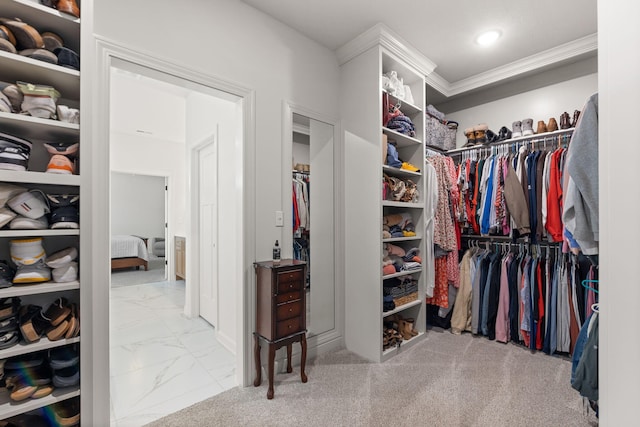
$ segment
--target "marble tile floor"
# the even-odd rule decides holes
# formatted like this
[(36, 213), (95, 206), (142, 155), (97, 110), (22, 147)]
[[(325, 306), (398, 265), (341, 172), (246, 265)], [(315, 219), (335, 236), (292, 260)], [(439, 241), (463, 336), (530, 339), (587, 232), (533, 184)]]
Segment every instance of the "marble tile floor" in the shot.
[(128, 427), (141, 426), (215, 395), (236, 385), (234, 356), (216, 341), (213, 327), (201, 318), (189, 319), (184, 316), (183, 310), (185, 294), (184, 281), (171, 281), (111, 288), (110, 363), (111, 393), (111, 427)]

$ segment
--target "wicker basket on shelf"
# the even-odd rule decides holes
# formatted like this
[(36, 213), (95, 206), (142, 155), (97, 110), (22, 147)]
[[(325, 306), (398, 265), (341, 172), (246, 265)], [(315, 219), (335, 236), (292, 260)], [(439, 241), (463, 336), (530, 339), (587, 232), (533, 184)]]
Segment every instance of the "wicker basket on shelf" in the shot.
[(396, 298), (394, 298), (394, 303), (396, 307), (404, 305), (409, 303), (418, 299), (418, 292), (413, 292), (406, 295)]

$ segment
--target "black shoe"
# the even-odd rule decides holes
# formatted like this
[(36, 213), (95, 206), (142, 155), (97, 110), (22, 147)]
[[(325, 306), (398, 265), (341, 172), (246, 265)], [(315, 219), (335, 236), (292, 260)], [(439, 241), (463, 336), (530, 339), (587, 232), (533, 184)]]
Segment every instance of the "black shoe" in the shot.
[(504, 126), (500, 128), (499, 132), (498, 141), (502, 141), (506, 140), (511, 139), (512, 135), (512, 132), (506, 127)]
[(488, 130), (486, 132), (486, 143), (490, 143), (497, 142), (499, 139), (498, 135), (493, 132), (494, 131)]

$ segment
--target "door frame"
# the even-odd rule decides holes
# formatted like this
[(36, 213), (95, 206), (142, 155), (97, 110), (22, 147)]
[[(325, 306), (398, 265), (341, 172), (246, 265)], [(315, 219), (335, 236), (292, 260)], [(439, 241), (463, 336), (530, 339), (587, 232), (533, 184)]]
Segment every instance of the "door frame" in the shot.
[(84, 218), (90, 219), (83, 224), (80, 239), (84, 261), (80, 276), (83, 284), (81, 295), (81, 315), (84, 319), (81, 355), (83, 362), (81, 411), (87, 415), (85, 422), (94, 425), (106, 425), (110, 422), (109, 305), (104, 303), (109, 300), (110, 254), (110, 197), (110, 140), (109, 112), (110, 108), (110, 73), (113, 62), (124, 61), (145, 69), (150, 72), (172, 77), (185, 84), (196, 84), (240, 97), (242, 105), (242, 177), (239, 181), (243, 216), (241, 221), (242, 235), (239, 239), (243, 258), (238, 276), (242, 281), (238, 286), (236, 305), (237, 336), (236, 375), (239, 386), (249, 386), (251, 367), (251, 327), (254, 317), (253, 310), (254, 282), (252, 264), (255, 257), (255, 90), (130, 49), (115, 42), (92, 34), (91, 47), (82, 51), (89, 68), (81, 82), (82, 93), (81, 100), (85, 112), (80, 140), (92, 142), (83, 146), (82, 160), (86, 166), (81, 176), (81, 208)]

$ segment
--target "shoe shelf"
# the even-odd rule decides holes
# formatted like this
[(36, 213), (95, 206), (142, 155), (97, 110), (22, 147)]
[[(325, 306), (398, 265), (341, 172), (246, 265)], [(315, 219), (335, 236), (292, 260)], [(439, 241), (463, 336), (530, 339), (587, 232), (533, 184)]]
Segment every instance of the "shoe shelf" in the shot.
[[(0, 359), (4, 360), (8, 358), (39, 351), (45, 350), (79, 342), (80, 342), (80, 336), (68, 339), (62, 339), (54, 341), (51, 341), (45, 337), (41, 338), (38, 342), (32, 343), (19, 343), (7, 349), (0, 350)], [(0, 408), (0, 414), (5, 415)], [(1, 390), (6, 390), (2, 388)]]
[(415, 145), (421, 145), (422, 141), (414, 137), (411, 137), (391, 129), (387, 128), (383, 126), (382, 128), (382, 132), (387, 135), (389, 139), (394, 140), (397, 144), (398, 148), (400, 148)]
[[(79, 289), (80, 285), (79, 281), (73, 281), (64, 283), (48, 282), (33, 284), (27, 284), (17, 285), (7, 288), (0, 289), (0, 299), (4, 298), (25, 296), (28, 295), (33, 295), (57, 292), (71, 290)], [(0, 355), (3, 353), (0, 350)]]
[(415, 300), (410, 302), (406, 304), (399, 306), (394, 309), (389, 311), (383, 312), (383, 318), (390, 316), (394, 314), (398, 313), (415, 306), (422, 304), (422, 302), (419, 298)]
[(382, 276), (382, 279), (385, 280), (393, 278), (405, 276), (420, 272), (423, 270), (420, 268), (416, 269), (415, 269), (397, 272), (396, 273)]
[(383, 201), (382, 203), (383, 207), (389, 207), (410, 208), (417, 208), (421, 209), (424, 208), (424, 204), (418, 203), (401, 202), (393, 201)]
[(413, 104), (407, 102), (398, 98), (391, 94), (387, 91), (383, 89), (383, 93), (389, 93), (389, 102), (395, 105), (400, 105), (399, 109), (407, 116), (412, 116), (423, 111), (421, 108)]
[(382, 360), (383, 362), (391, 358), (401, 352), (410, 348), (416, 344), (422, 341), (422, 339), (426, 336), (425, 332), (418, 331), (418, 335), (414, 336), (409, 340), (403, 340), (399, 347), (394, 347), (384, 350), (382, 354)]
[(420, 235), (415, 235), (417, 236), (405, 237), (401, 237), (383, 238), (382, 241), (384, 243), (398, 242), (411, 241), (418, 241), (422, 240), (423, 237)]
[(410, 171), (405, 169), (397, 168), (391, 166), (385, 165), (383, 165), (383, 172), (394, 176), (403, 177), (418, 177), (422, 176), (422, 172), (418, 172)]
[(3, 51), (0, 51), (0, 70), (2, 70), (2, 80), (9, 83), (14, 83), (17, 81), (24, 81), (30, 83), (47, 85), (52, 86), (61, 93), (61, 99), (70, 100), (80, 100), (80, 72), (72, 69), (56, 65), (15, 54)]
[(4, 387), (0, 393), (0, 412), (3, 418), (7, 418), (38, 409), (80, 395), (80, 391), (79, 387), (66, 387), (68, 388), (55, 389), (50, 395), (37, 399), (31, 399), (31, 398), (18, 402), (13, 401), (9, 398), (9, 394)]
[(0, 238), (4, 238), (11, 237), (9, 238), (20, 237), (40, 237), (63, 236), (76, 236), (80, 235), (80, 229), (44, 229), (42, 230), (0, 230)]
[(80, 186), (81, 179), (79, 175), (63, 174), (58, 174), (33, 171), (18, 171), (4, 170), (0, 169), (0, 182), (32, 184), (60, 185), (65, 186)]
[(40, 32), (46, 31), (55, 28), (54, 32), (62, 37), (66, 46), (78, 52), (79, 48), (80, 30), (80, 19), (68, 14), (62, 13), (57, 10), (43, 5), (37, 0), (0, 0), (0, 9), (2, 9), (2, 16), (9, 18), (18, 18), (32, 26)]
[(521, 142), (543, 140), (549, 140), (556, 136), (565, 135), (574, 131), (574, 128), (561, 129), (554, 131), (513, 138), (489, 144), (484, 144), (467, 147), (463, 147), (445, 151), (443, 153), (449, 154), (480, 149), (489, 149), (493, 147), (498, 147), (503, 145)]
[(70, 139), (75, 140), (79, 139), (80, 125), (69, 123), (51, 119), (44, 119), (22, 114), (0, 112), (0, 127), (2, 131), (22, 137), (27, 139), (32, 138), (42, 138), (46, 133), (46, 139), (54, 141), (61, 139)]

